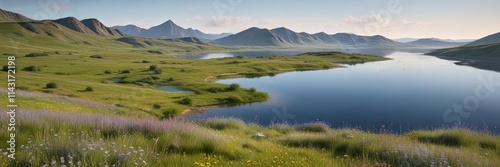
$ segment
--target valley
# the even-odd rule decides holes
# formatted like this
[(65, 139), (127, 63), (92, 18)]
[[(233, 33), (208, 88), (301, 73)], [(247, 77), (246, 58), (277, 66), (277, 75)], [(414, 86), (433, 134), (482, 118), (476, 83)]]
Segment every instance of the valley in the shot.
[[(500, 77), (500, 37), (498, 33), (479, 39), (454, 40), (443, 38), (403, 38), (393, 39), (377, 34), (356, 34), (351, 31), (330, 33), (334, 29), (351, 24), (362, 24), (372, 21), (389, 24), (390, 20), (374, 16), (364, 19), (350, 17), (337, 24), (329, 23), (321, 31), (313, 33), (298, 31), (282, 26), (275, 28), (256, 26), (273, 20), (254, 20), (244, 17), (233, 18), (226, 16), (214, 17), (196, 16), (178, 21), (182, 24), (207, 21), (204, 28), (213, 29), (207, 32), (192, 28), (184, 28), (167, 18), (186, 14), (175, 9), (158, 10), (172, 15), (160, 15), (165, 22), (146, 17), (135, 18), (156, 11), (151, 9), (126, 18), (120, 8), (98, 18), (87, 17), (103, 9), (98, 5), (89, 12), (75, 12), (75, 16), (65, 14), (64, 8), (86, 5), (78, 1), (66, 6), (53, 6), (47, 9), (60, 9), (65, 16), (37, 20), (18, 13), (0, 9), (0, 53), (3, 75), (7, 76), (9, 70), (15, 70), (15, 81), (6, 77), (0, 78), (1, 83), (15, 83), (15, 87), (5, 84), (0, 87), (0, 105), (8, 107), (0, 109), (0, 140), (7, 141), (0, 143), (0, 166), (236, 166), (467, 166), (498, 166), (500, 162), (500, 139), (497, 82)], [(231, 26), (245, 26), (240, 30), (227, 33), (213, 30), (226, 28)], [(402, 27), (416, 24), (405, 20), (392, 20)], [(131, 24), (150, 22), (150, 28)], [(109, 26), (110, 21), (125, 26)], [(240, 6), (234, 2), (229, 7), (236, 9)], [(485, 80), (491, 82), (486, 86), (482, 85)], [(19, 6), (13, 8), (27, 12)], [(15, 91), (15, 106), (12, 100)], [(222, 3), (216, 0), (213, 5)]]

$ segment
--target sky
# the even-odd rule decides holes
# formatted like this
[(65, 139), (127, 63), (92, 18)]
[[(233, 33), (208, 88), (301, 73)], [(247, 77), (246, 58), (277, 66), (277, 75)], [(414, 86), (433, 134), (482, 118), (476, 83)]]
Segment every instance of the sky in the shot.
[(331, 34), (342, 32), (352, 33), (360, 35), (381, 35), (391, 38), (422, 38), (433, 37), (445, 39), (477, 39), (500, 31), (500, 0), (349, 0), (216, 0), (0, 0), (0, 8), (6, 10), (22, 14), (33, 19), (56, 19), (71, 16), (81, 20), (88, 18), (97, 18), (107, 26), (134, 24), (143, 28), (149, 28), (171, 20), (185, 28), (195, 28), (207, 33), (236, 33), (251, 27), (269, 28), (286, 27), (297, 32), (304, 32), (313, 33), (324, 32)]

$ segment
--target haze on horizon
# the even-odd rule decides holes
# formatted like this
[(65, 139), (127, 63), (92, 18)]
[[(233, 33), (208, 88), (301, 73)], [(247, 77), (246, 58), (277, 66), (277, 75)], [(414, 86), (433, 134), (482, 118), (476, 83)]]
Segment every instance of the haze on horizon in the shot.
[(272, 28), (286, 27), (295, 31), (312, 33), (323, 32), (331, 34), (345, 32), (361, 35), (383, 35), (390, 38), (402, 38), (406, 37), (419, 38), (433, 37), (447, 39), (477, 39), (500, 31), (500, 11), (496, 8), (500, 7), (500, 1), (492, 0), (443, 0), (439, 1), (423, 0), (418, 1), (410, 0), (383, 0), (379, 1), (365, 0), (353, 1), (329, 0), (301, 1), (281, 0), (270, 1), (258, 0), (192, 0), (188, 1), (156, 0), (143, 1), (133, 0), (80, 0), (26, 1), (0, 0), (0, 8), (22, 14), (35, 19), (54, 19), (72, 16), (79, 19), (96, 18), (108, 26), (133, 24), (143, 28), (148, 28), (162, 23), (168, 20), (172, 20), (177, 24), (186, 28), (194, 28), (209, 33), (236, 33), (250, 27)]

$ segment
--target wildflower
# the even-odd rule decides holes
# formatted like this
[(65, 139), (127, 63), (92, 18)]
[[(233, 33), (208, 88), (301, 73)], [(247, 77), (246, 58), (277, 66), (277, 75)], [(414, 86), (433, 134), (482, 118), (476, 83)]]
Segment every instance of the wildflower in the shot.
[(65, 163), (65, 158), (64, 157), (60, 157), (60, 160), (61, 164)]
[(56, 166), (57, 165), (57, 161), (54, 159), (52, 159), (51, 162), (51, 166)]

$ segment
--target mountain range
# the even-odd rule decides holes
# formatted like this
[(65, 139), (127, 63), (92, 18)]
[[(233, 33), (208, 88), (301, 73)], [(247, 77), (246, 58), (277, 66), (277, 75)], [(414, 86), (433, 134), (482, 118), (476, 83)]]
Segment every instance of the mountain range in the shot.
[(396, 38), (398, 39), (393, 39), (393, 40), (398, 42), (407, 43), (416, 41), (420, 39), (435, 39), (446, 42), (463, 42), (467, 43), (471, 42), (475, 40), (478, 40), (476, 39), (446, 39), (430, 38)]
[(426, 47), (431, 47), (429, 48), (435, 47), (439, 48), (454, 47), (465, 45), (469, 43), (470, 42), (453, 42), (445, 41), (440, 39), (434, 38), (425, 38), (423, 39), (419, 39), (415, 41), (407, 43), (417, 46)]
[(125, 36), (118, 30), (114, 29), (104, 26), (99, 20), (95, 19), (87, 19), (80, 21), (77, 19), (73, 17), (68, 17), (59, 19), (51, 21), (75, 31), (80, 32), (86, 34), (101, 36), (113, 36), (120, 37)]
[(472, 42), (466, 45), (458, 47), (442, 49), (435, 50), (430, 52), (426, 53), (426, 55), (430, 55), (438, 57), (444, 59), (458, 61), (456, 64), (472, 66), (473, 67), (500, 72), (500, 38), (499, 33), (496, 33)]
[(398, 47), (433, 47), (446, 48), (460, 46), (467, 44), (467, 46), (475, 46), (500, 42), (500, 33), (494, 34), (475, 41), (468, 44), (465, 42), (453, 42), (449, 40), (444, 40), (432, 38), (418, 39), (414, 41), (404, 43), (389, 39), (383, 36), (378, 35), (372, 36), (364, 36), (353, 34), (344, 33), (328, 34), (323, 32), (312, 34), (302, 32), (298, 32), (282, 27), (271, 29), (266, 29), (254, 27), (250, 28), (235, 34), (222, 33), (224, 34), (206, 34), (199, 30), (190, 28), (184, 28), (169, 20), (159, 25), (146, 29), (133, 25), (107, 27), (97, 19), (89, 19), (79, 20), (73, 17), (69, 17), (53, 20), (49, 20), (37, 21), (16, 13), (3, 10), (0, 9), (0, 22), (16, 22), (23, 28), (32, 32), (57, 38), (66, 41), (70, 40), (71, 38), (67, 31), (73, 31), (89, 35), (104, 37), (119, 37), (132, 36), (154, 38), (177, 38), (181, 41), (204, 45), (212, 43), (229, 46), (330, 46), (353, 47), (387, 48)]
[(353, 34), (343, 33), (339, 33), (331, 35), (322, 32), (314, 34), (309, 34), (304, 32), (298, 33), (289, 29), (282, 27), (271, 30), (253, 27), (238, 33), (213, 41), (218, 44), (232, 46), (276, 46), (299, 45), (329, 46), (335, 45), (338, 46), (372, 47), (410, 47), (413, 45), (397, 42), (379, 35), (371, 36), (361, 36)]
[(474, 58), (478, 58), (485, 59), (483, 58), (492, 59), (496, 59), (500, 60), (500, 33), (495, 33), (469, 43), (469, 44), (458, 47), (442, 49), (435, 50), (425, 54), (436, 56), (451, 58), (465, 58), (469, 59)]
[(147, 29), (141, 28), (135, 25), (117, 26), (111, 28), (117, 29), (129, 36), (150, 37), (176, 38), (192, 37), (210, 40), (217, 39), (231, 35), (227, 33), (217, 34), (207, 34), (195, 29), (190, 28), (186, 29), (175, 24), (171, 19), (161, 24)]

